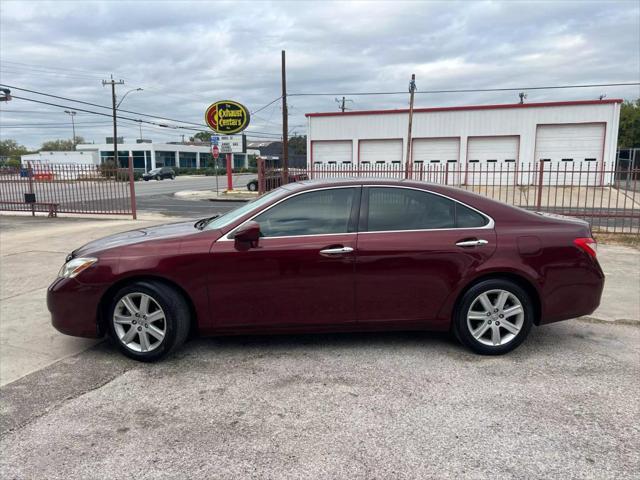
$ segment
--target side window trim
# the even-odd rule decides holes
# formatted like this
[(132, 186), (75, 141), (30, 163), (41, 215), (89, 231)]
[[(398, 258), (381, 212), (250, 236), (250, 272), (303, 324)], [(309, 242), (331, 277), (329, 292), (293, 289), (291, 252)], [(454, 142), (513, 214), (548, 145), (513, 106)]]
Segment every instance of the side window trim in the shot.
[(357, 222), (354, 220), (358, 218), (360, 207), (361, 195), (362, 189), (362, 185), (345, 185), (337, 186), (325, 187), (301, 191), (283, 198), (263, 209), (255, 213), (250, 217), (241, 222), (230, 230), (227, 234), (223, 235), (218, 241), (234, 241), (233, 236), (236, 230), (246, 223), (253, 220), (258, 216), (268, 211), (283, 202), (303, 194), (327, 190), (350, 188), (355, 190), (354, 195), (353, 202), (348, 225), (347, 232), (298, 235), (263, 237), (263, 239), (284, 238), (307, 237), (326, 236), (355, 234), (357, 231)]
[[(408, 232), (429, 231), (469, 230), (488, 229), (493, 229), (495, 225), (493, 218), (487, 214), (467, 204), (458, 200), (442, 194), (428, 190), (413, 187), (389, 185), (363, 185), (363, 189), (360, 212), (360, 220), (358, 230), (358, 234), (377, 233)], [(439, 196), (452, 201), (457, 205), (461, 205), (478, 213), (488, 220), (487, 224), (480, 227), (462, 227), (440, 228), (431, 228), (400, 230), (392, 230), (368, 231), (369, 193), (371, 188), (389, 188), (410, 190), (414, 190), (430, 194)], [(456, 216), (455, 220), (457, 225), (457, 209), (453, 209)]]

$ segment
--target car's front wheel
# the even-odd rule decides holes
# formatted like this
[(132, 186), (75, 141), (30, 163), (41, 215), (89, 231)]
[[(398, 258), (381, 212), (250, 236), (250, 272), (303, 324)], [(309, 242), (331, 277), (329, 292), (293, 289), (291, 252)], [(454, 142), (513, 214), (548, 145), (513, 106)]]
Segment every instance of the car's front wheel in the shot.
[(257, 191), (258, 187), (256, 182), (251, 182), (247, 184), (247, 189), (250, 191)]
[(533, 304), (527, 292), (515, 283), (508, 280), (498, 279), (492, 279), (483, 281), (473, 286), (463, 295), (456, 310), (453, 327), (457, 337), (464, 344), (477, 353), (488, 355), (497, 355), (506, 353), (514, 349), (524, 341), (529, 333), (533, 324), (534, 314)]
[(134, 359), (142, 361), (153, 361), (165, 356), (183, 344), (187, 337), (190, 323), (189, 308), (183, 296), (174, 289), (162, 283), (153, 281), (141, 281), (125, 286), (114, 295), (107, 314), (109, 332), (112, 339), (124, 354)]

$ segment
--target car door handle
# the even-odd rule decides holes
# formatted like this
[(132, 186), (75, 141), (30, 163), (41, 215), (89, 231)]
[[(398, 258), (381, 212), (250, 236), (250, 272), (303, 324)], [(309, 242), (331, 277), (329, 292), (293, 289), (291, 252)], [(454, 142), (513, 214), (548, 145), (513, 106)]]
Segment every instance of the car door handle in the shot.
[(482, 246), (488, 244), (488, 241), (483, 239), (474, 239), (472, 240), (466, 240), (460, 241), (456, 243), (456, 246), (463, 247), (471, 247)]
[(354, 249), (350, 247), (338, 247), (336, 248), (330, 248), (324, 249), (320, 251), (320, 255), (329, 257), (352, 253)]

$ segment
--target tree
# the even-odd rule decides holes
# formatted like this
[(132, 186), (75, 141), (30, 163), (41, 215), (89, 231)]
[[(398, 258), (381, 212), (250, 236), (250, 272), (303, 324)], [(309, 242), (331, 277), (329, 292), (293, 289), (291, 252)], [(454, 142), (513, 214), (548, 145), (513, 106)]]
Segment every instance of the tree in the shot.
[(640, 148), (640, 98), (635, 101), (625, 101), (621, 106), (618, 141), (618, 148)]
[[(43, 151), (71, 151), (76, 150), (72, 139), (67, 140), (61, 139), (56, 139), (58, 140), (47, 141), (42, 144), (41, 149)], [(82, 136), (76, 136), (76, 145), (85, 142)]]
[(296, 136), (289, 138), (289, 148), (293, 154), (302, 155), (306, 155), (307, 145), (307, 135)]
[(15, 140), (9, 139), (5, 140), (0, 140), (0, 160), (7, 161), (14, 165), (16, 161), (19, 165), (21, 155), (29, 153), (28, 149), (22, 145), (18, 144)]
[(195, 141), (199, 141), (205, 143), (210, 143), (212, 134), (209, 132), (202, 131), (204, 132), (199, 132), (190, 138), (190, 141), (195, 142)]

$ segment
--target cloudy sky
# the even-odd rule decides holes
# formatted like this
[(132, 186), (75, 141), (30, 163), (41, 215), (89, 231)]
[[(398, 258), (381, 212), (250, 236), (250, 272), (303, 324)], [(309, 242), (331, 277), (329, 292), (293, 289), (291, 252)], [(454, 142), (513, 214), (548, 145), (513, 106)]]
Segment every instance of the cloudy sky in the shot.
[[(477, 1), (445, 2), (323, 2), (102, 1), (50, 2), (0, 0), (0, 83), (107, 106), (111, 104), (110, 91), (100, 83), (111, 75), (126, 82), (117, 88), (121, 96), (129, 89), (144, 88), (128, 95), (121, 109), (201, 124), (207, 104), (220, 99), (239, 100), (255, 113), (249, 131), (254, 137), (275, 138), (282, 132), (280, 102), (261, 108), (280, 96), (280, 50), (287, 50), (287, 80), (289, 93), (330, 93), (325, 96), (290, 96), (290, 133), (305, 134), (305, 112), (337, 110), (335, 97), (354, 92), (404, 92), (412, 73), (417, 74), (417, 106), (461, 105), (517, 102), (517, 92), (429, 94), (427, 90), (542, 86), (640, 81), (640, 1), (518, 2)], [(106, 113), (110, 110), (13, 90), (14, 95), (63, 105), (58, 108), (16, 99), (0, 106), (0, 138), (12, 138), (30, 147), (37, 147), (45, 140), (71, 137), (70, 120), (63, 107), (82, 108)], [(561, 90), (528, 91), (528, 101), (593, 99), (604, 93), (609, 98), (640, 98), (639, 86)], [(77, 134), (89, 140), (102, 141), (110, 133), (109, 118), (81, 112), (76, 116)], [(355, 110), (405, 107), (408, 95), (349, 96), (348, 107)], [(143, 136), (158, 141), (178, 141), (194, 131), (143, 125)], [(119, 133), (131, 141), (139, 136), (138, 123), (122, 120)], [(122, 112), (133, 119), (141, 118), (173, 126), (185, 124)]]

